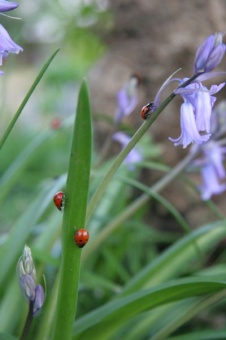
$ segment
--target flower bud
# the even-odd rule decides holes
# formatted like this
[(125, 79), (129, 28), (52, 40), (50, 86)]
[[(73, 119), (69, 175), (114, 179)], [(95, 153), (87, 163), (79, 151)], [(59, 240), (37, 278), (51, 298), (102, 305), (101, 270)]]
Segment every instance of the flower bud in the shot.
[(137, 75), (133, 75), (129, 80), (124, 86), (123, 88), (118, 91), (117, 96), (117, 101), (118, 105), (117, 110), (115, 114), (115, 124), (118, 125), (124, 117), (130, 115), (135, 108), (137, 104), (138, 101), (137, 96), (137, 88), (140, 80), (139, 79)]
[(223, 34), (221, 33), (217, 33), (214, 35), (212, 35), (207, 38), (198, 49), (196, 53), (195, 62), (195, 74), (205, 72), (209, 72), (219, 65), (225, 53), (225, 44), (222, 42), (223, 38)]
[(4, 12), (12, 10), (18, 7), (18, 3), (14, 2), (12, 2), (4, 0), (0, 0), (0, 12)]
[(21, 257), (18, 262), (18, 273), (20, 277), (23, 274), (25, 274), (31, 277), (35, 283), (36, 277), (36, 272), (30, 248), (26, 245), (25, 245), (23, 253)]
[(33, 316), (36, 316), (42, 307), (44, 303), (45, 296), (43, 288), (40, 284), (38, 284), (35, 289), (35, 298), (33, 310)]
[(41, 285), (39, 283), (37, 286), (35, 282), (36, 278), (36, 273), (34, 263), (32, 257), (31, 251), (29, 247), (25, 245), (23, 253), (18, 262), (17, 269), (19, 280), (20, 287), (23, 294), (28, 302), (29, 303), (33, 303), (33, 316), (35, 316), (42, 307), (42, 306), (44, 302), (44, 295), (45, 297), (44, 291)]
[(19, 282), (21, 290), (24, 296), (28, 302), (34, 301), (36, 296), (35, 289), (35, 284), (32, 278), (28, 275), (23, 275), (19, 278)]

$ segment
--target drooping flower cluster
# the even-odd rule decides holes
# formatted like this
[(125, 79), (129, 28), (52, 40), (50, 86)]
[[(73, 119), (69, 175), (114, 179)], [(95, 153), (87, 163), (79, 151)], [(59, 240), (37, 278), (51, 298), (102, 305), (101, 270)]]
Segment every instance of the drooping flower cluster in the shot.
[(201, 195), (203, 200), (207, 200), (214, 194), (218, 194), (226, 190), (226, 175), (223, 164), (226, 152), (226, 148), (220, 139), (226, 132), (226, 104), (219, 105), (214, 112), (214, 107), (216, 100), (215, 94), (219, 92), (224, 87), (226, 83), (224, 82), (218, 85), (213, 84), (209, 89), (203, 85), (203, 81), (219, 76), (225, 75), (226, 72), (211, 72), (221, 63), (226, 51), (226, 46), (223, 42), (223, 33), (217, 33), (208, 37), (197, 50), (194, 65), (194, 75), (190, 78), (172, 78), (176, 72), (165, 81), (158, 92), (151, 106), (146, 105), (145, 108), (146, 119), (160, 104), (160, 99), (163, 92), (171, 83), (176, 82), (179, 84), (177, 88), (174, 92), (175, 95), (179, 95), (183, 100), (180, 111), (180, 121), (181, 133), (178, 138), (168, 138), (173, 142), (175, 146), (181, 145), (185, 148), (192, 143), (199, 145), (202, 155), (202, 159), (197, 160), (193, 163), (199, 166), (203, 181), (203, 183), (200, 187)]
[[(210, 130), (210, 125), (212, 110), (214, 104), (217, 98), (212, 95), (220, 91), (225, 85), (225, 83), (218, 85), (212, 85), (209, 91), (200, 81), (196, 81), (196, 82), (189, 85), (184, 88), (179, 88), (174, 92), (179, 95), (183, 98), (184, 102), (181, 106), (180, 115), (181, 134), (177, 139), (169, 138), (169, 139), (174, 142), (174, 146), (181, 145), (185, 148), (190, 144), (194, 142), (198, 144), (205, 142), (209, 139), (211, 135)], [(182, 85), (187, 79), (183, 79), (181, 82)]]
[(208, 200), (214, 195), (219, 194), (226, 191), (226, 172), (224, 167), (224, 163), (226, 156), (226, 141), (224, 137), (226, 130), (226, 123), (225, 119), (226, 115), (226, 104), (224, 100), (223, 102), (219, 103), (213, 111), (211, 122), (211, 128), (212, 136), (207, 142), (200, 145), (201, 157), (193, 161), (193, 166), (197, 167), (200, 171), (202, 179), (202, 185), (198, 186), (203, 200)]
[(211, 141), (203, 145), (203, 153), (204, 157), (203, 161), (203, 165), (201, 168), (201, 172), (203, 183), (199, 188), (201, 192), (201, 196), (203, 200), (208, 200), (213, 195), (219, 194), (226, 190), (226, 184), (225, 180), (226, 176), (225, 170), (223, 165), (223, 161), (225, 157), (226, 152), (226, 148), (219, 146), (215, 141)]
[[(3, 59), (7, 58), (10, 53), (18, 54), (21, 51), (23, 51), (23, 49), (13, 41), (8, 33), (2, 25), (0, 23), (0, 66), (2, 66)], [(18, 7), (18, 4), (14, 2), (10, 2), (5, 0), (0, 0), (0, 13), (10, 11)], [(0, 75), (4, 74), (2, 73), (4, 72), (0, 71)]]
[[(192, 83), (185, 87), (180, 87), (174, 92), (183, 98), (184, 102), (181, 107), (181, 134), (179, 138), (175, 139), (169, 138), (176, 145), (182, 144), (184, 148), (191, 143), (200, 144), (200, 150), (202, 155), (201, 159), (195, 160), (193, 164), (199, 167), (202, 178), (202, 183), (199, 187), (202, 200), (208, 200), (214, 195), (222, 193), (226, 190), (226, 174), (223, 163), (225, 159), (226, 151), (225, 143), (221, 139), (226, 130), (225, 117), (226, 117), (225, 104), (217, 106), (214, 111), (214, 105), (217, 99), (213, 95), (220, 91), (225, 86), (225, 82), (218, 85), (212, 85), (209, 90), (204, 86), (201, 81), (212, 78), (220, 74), (212, 72), (219, 64), (224, 56), (226, 48), (223, 42), (223, 33), (217, 33), (214, 35), (209, 36), (197, 50), (194, 66), (195, 74), (200, 74)], [(179, 84), (182, 85), (186, 78)]]
[(179, 95), (183, 98), (184, 102), (181, 107), (181, 134), (179, 138), (175, 139), (170, 138), (170, 140), (174, 142), (174, 145), (178, 145), (182, 144), (184, 148), (188, 145), (193, 142), (200, 144), (207, 141), (211, 137), (210, 128), (211, 116), (213, 107), (216, 99), (213, 95), (220, 91), (225, 86), (225, 82), (219, 85), (212, 85), (209, 91), (205, 86), (204, 87), (201, 81), (212, 78), (219, 73), (209, 73), (219, 65), (226, 51), (225, 45), (223, 42), (223, 33), (217, 33), (208, 37), (198, 49), (195, 57), (194, 68), (196, 79), (192, 83), (187, 86), (183, 87), (183, 83), (188, 79), (183, 79), (180, 83), (179, 88), (175, 90), (175, 94)]
[(43, 288), (40, 284), (37, 285), (35, 284), (36, 280), (36, 272), (32, 257), (31, 251), (29, 247), (25, 245), (23, 253), (18, 262), (17, 268), (19, 280), (20, 287), (23, 294), (28, 302), (28, 303), (32, 303), (33, 307), (33, 316), (36, 316), (42, 307), (44, 303), (45, 296)]
[(175, 146), (181, 145), (185, 148), (192, 143), (202, 144), (208, 141), (211, 135), (211, 129), (210, 125), (212, 112), (216, 99), (213, 95), (220, 91), (225, 86), (225, 82), (218, 85), (212, 85), (209, 89), (201, 83), (201, 82), (225, 73), (219, 72), (211, 72), (214, 68), (218, 66), (224, 56), (226, 49), (225, 45), (223, 42), (223, 33), (217, 33), (208, 37), (198, 49), (196, 55), (194, 65), (195, 72), (192, 78), (171, 78), (176, 72), (165, 81), (158, 92), (151, 106), (146, 105), (146, 117), (150, 116), (150, 112), (159, 107), (161, 94), (171, 83), (178, 82), (179, 86), (174, 92), (175, 95), (179, 95), (182, 97), (183, 101), (180, 112), (180, 121), (181, 133), (178, 138), (168, 138), (173, 142)]

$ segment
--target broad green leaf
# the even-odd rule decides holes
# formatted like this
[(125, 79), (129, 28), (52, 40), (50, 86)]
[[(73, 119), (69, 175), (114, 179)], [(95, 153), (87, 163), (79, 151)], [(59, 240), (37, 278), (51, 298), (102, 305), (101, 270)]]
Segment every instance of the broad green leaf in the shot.
[(76, 321), (73, 328), (73, 334), (77, 336), (73, 339), (78, 339), (91, 338), (93, 334), (100, 340), (109, 338), (126, 322), (139, 313), (152, 309), (158, 306), (190, 297), (214, 293), (226, 289), (226, 284), (221, 282), (195, 279), (188, 279), (186, 280), (179, 280), (175, 282), (162, 285), (157, 287), (141, 291), (108, 303), (105, 305), (87, 314)]
[(54, 340), (59, 339), (68, 339), (71, 337), (73, 321), (75, 316), (79, 277), (81, 249), (76, 246), (74, 242), (74, 237), (75, 229), (85, 228), (86, 211), (89, 188), (90, 170), (92, 143), (92, 131), (90, 109), (88, 92), (87, 87), (85, 82), (83, 82), (79, 93), (78, 104), (72, 143), (68, 175), (65, 193), (66, 197), (62, 233), (62, 257), (58, 298), (55, 322), (55, 328), (53, 336)]

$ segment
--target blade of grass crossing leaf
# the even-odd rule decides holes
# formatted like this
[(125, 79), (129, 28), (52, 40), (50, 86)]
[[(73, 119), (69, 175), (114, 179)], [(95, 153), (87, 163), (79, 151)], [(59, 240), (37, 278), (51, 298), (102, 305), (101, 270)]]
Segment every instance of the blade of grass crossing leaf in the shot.
[(85, 224), (86, 211), (89, 187), (90, 169), (91, 156), (92, 138), (90, 109), (88, 93), (87, 87), (84, 81), (80, 90), (72, 144), (68, 175), (65, 193), (66, 197), (62, 233), (62, 257), (57, 307), (56, 311), (55, 326), (53, 337), (54, 340), (71, 339), (73, 321), (75, 317), (77, 298), (80, 265), (81, 249), (76, 246), (73, 239), (75, 228), (83, 228)]

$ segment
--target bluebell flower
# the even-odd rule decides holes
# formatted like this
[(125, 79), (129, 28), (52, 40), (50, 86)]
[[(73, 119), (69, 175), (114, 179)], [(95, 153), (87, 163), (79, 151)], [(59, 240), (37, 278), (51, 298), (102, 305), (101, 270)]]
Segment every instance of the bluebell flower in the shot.
[(33, 316), (36, 316), (38, 314), (42, 307), (44, 303), (45, 298), (45, 294), (43, 288), (40, 284), (38, 284), (35, 289), (35, 297), (33, 311)]
[(198, 49), (196, 53), (194, 69), (196, 74), (204, 72), (209, 72), (219, 65), (225, 53), (225, 45), (223, 42), (223, 34), (221, 33), (217, 33), (214, 35), (212, 35), (207, 38)]
[(201, 197), (203, 200), (207, 200), (211, 198), (212, 195), (215, 195), (220, 194), (226, 190), (226, 185), (225, 183), (221, 183), (219, 178), (217, 175), (216, 170), (212, 164), (207, 163), (201, 168), (201, 172), (203, 183), (199, 188), (201, 192)]
[(32, 277), (26, 274), (21, 274), (20, 277), (19, 281), (21, 290), (28, 303), (31, 302), (33, 302), (35, 299), (35, 283)]
[[(181, 135), (177, 139), (169, 138), (174, 144), (176, 146), (181, 144), (185, 148), (191, 143), (196, 142), (194, 143), (200, 144), (207, 141), (211, 135), (210, 126), (212, 110), (214, 104), (217, 98), (212, 95), (222, 90), (221, 89), (225, 86), (225, 82), (219, 85), (212, 85), (209, 91), (199, 80), (189, 85), (184, 88), (179, 88), (175, 90), (175, 94), (181, 95), (184, 101), (181, 107), (180, 114)], [(188, 79), (183, 79), (180, 84), (184, 84), (182, 83)]]
[(18, 7), (18, 3), (14, 2), (12, 2), (4, 0), (0, 0), (0, 12), (4, 12), (12, 10)]
[(202, 150), (205, 158), (205, 162), (212, 165), (219, 179), (223, 179), (226, 178), (226, 173), (225, 171), (223, 162), (225, 157), (226, 151), (226, 147), (219, 145), (219, 142), (211, 140), (207, 143), (206, 143), (202, 146)]
[(139, 83), (139, 77), (135, 75), (130, 78), (130, 79), (124, 86), (117, 94), (117, 109), (115, 115), (115, 125), (119, 124), (124, 117), (130, 115), (133, 111), (137, 105), (138, 101), (137, 94), (137, 87)]
[(24, 50), (12, 40), (8, 33), (2, 25), (0, 23), (0, 65), (2, 65), (2, 60), (6, 58), (9, 54), (10, 53), (18, 54), (21, 50), (22, 51)]
[[(135, 148), (133, 148), (129, 153), (125, 159), (125, 163), (128, 165), (129, 169), (129, 170), (133, 171), (135, 167), (134, 166), (136, 163), (141, 162), (143, 158), (140, 152)], [(126, 148), (125, 147), (129, 142), (131, 138), (126, 134), (122, 132), (117, 132), (113, 134), (113, 139), (121, 144), (122, 148)]]
[(200, 150), (202, 154), (202, 157), (193, 161), (193, 165), (199, 168), (201, 173), (202, 179), (202, 184), (199, 188), (203, 200), (208, 200), (213, 195), (219, 194), (226, 190), (226, 174), (224, 166), (224, 163), (226, 151), (226, 147), (220, 145), (221, 142), (212, 140), (210, 140), (206, 143), (202, 144)]
[(17, 271), (19, 280), (20, 288), (28, 303), (32, 303), (33, 305), (33, 316), (37, 315), (38, 312), (41, 308), (44, 302), (44, 291), (41, 285), (36, 285), (35, 280), (36, 282), (36, 272), (34, 264), (32, 257), (31, 251), (29, 247), (25, 245), (23, 253), (18, 262), (17, 267)]
[(195, 142), (198, 144), (200, 144), (208, 140), (211, 134), (201, 135), (199, 132), (197, 128), (193, 107), (191, 103), (188, 102), (181, 104), (180, 117), (181, 134), (178, 138), (174, 139), (170, 137), (168, 139), (174, 142), (174, 146), (183, 145), (183, 148), (186, 148), (190, 143)]

